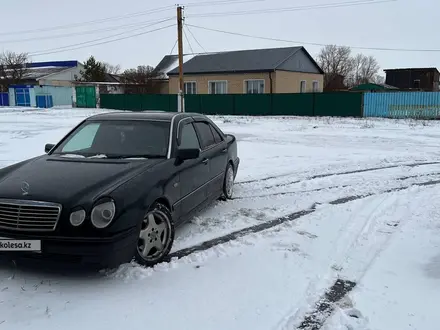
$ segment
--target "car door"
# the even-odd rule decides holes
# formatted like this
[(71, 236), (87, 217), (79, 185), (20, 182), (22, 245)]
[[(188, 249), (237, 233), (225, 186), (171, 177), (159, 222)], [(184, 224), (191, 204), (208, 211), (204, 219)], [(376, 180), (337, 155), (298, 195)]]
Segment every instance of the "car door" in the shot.
[(228, 155), (227, 152), (227, 144), (216, 130), (214, 126), (207, 121), (200, 120), (194, 123), (202, 145), (202, 151), (201, 155), (203, 159), (209, 163), (210, 172), (209, 177), (208, 192), (207, 190), (208, 197), (216, 197), (222, 189), (225, 170), (226, 170), (227, 160)]
[[(207, 184), (210, 178), (209, 173), (209, 163), (203, 160), (203, 157), (199, 157), (198, 159), (186, 160), (178, 166), (180, 167), (180, 211), (182, 216), (186, 216), (207, 200)], [(179, 136), (180, 136), (178, 148), (196, 148), (201, 149), (201, 145), (193, 125), (192, 122), (188, 122), (181, 125)]]

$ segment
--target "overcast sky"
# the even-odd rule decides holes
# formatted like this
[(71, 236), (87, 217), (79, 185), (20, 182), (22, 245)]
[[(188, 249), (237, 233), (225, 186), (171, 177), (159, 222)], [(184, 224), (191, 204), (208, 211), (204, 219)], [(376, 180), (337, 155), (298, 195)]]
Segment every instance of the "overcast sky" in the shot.
[[(383, 0), (369, 0), (373, 4), (355, 5), (346, 2), (356, 3), (362, 0), (263, 0), (251, 2), (247, 0), (235, 0), (239, 3), (230, 4), (231, 0), (187, 0), (185, 9), (186, 23), (203, 27), (271, 38), (284, 39), (296, 41), (292, 43), (255, 39), (218, 33), (192, 27), (189, 28), (206, 52), (214, 51), (293, 46), (302, 44), (314, 57), (322, 47), (303, 43), (333, 44), (373, 48), (440, 49), (440, 40), (437, 29), (440, 10), (440, 0), (399, 0), (387, 2)], [(21, 1), (6, 1), (2, 4), (0, 24), (0, 43), (2, 50), (9, 50), (17, 52), (42, 53), (43, 55), (31, 57), (33, 61), (66, 60), (84, 60), (92, 54), (99, 60), (127, 68), (143, 64), (155, 66), (163, 56), (169, 54), (177, 38), (177, 30), (175, 26), (158, 31), (104, 44), (49, 54), (43, 54), (61, 48), (85, 47), (88, 40), (98, 43), (126, 37), (174, 24), (176, 13), (175, 7), (155, 12), (150, 12), (160, 7), (176, 5), (176, 0), (149, 1), (143, 0), (81, 0), (71, 1), (49, 0), (25, 0)], [(382, 69), (400, 67), (440, 67), (440, 52), (414, 52), (367, 50), (352, 49), (354, 53), (360, 52), (377, 57)], [(254, 10), (267, 10), (287, 7), (304, 7), (296, 11), (248, 13)], [(194, 52), (203, 52), (201, 48), (187, 31), (188, 36)], [(235, 15), (227, 14), (215, 17), (212, 13), (235, 13), (246, 11), (246, 15)], [(339, 3), (335, 8), (315, 8), (319, 5), (327, 6)], [(185, 39), (184, 52), (192, 52)], [(128, 16), (109, 20), (104, 19), (122, 15)], [(157, 20), (174, 18), (158, 24)], [(203, 17), (202, 13), (212, 14)]]

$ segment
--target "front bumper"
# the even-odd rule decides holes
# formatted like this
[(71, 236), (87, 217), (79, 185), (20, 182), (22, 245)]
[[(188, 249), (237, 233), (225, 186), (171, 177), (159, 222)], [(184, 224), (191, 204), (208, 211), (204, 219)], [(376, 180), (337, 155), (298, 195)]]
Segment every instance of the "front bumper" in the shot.
[(68, 263), (91, 264), (96, 264), (105, 267), (112, 267), (122, 263), (129, 262), (134, 255), (138, 238), (137, 229), (134, 227), (109, 237), (102, 238), (98, 237), (66, 237), (26, 235), (19, 233), (12, 233), (4, 234), (0, 231), (0, 237), (6, 237), (11, 239), (24, 240), (41, 240), (41, 252), (30, 252), (0, 251), (0, 256), (9, 259), (42, 259), (50, 261), (59, 261)]

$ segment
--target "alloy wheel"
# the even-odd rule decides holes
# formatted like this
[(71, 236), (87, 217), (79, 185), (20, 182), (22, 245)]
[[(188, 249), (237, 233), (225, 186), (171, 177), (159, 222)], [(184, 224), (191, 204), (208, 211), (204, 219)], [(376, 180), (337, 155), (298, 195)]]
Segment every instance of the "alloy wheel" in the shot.
[(154, 262), (162, 256), (167, 249), (167, 245), (169, 244), (170, 236), (170, 227), (169, 220), (166, 214), (157, 209), (155, 209), (146, 214), (143, 220), (139, 236), (138, 245), (137, 247), (139, 255), (146, 261)]

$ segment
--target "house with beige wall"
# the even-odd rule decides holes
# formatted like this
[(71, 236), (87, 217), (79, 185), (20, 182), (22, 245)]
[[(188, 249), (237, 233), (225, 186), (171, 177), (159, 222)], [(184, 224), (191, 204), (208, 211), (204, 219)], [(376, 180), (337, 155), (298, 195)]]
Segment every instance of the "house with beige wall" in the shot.
[[(323, 71), (304, 47), (288, 47), (284, 48), (258, 49), (250, 50), (230, 51), (196, 56), (184, 63), (183, 67), (184, 79), (184, 94), (229, 94), (284, 93), (299, 93), (322, 92), (324, 75)], [(179, 71), (177, 67), (167, 73), (169, 80), (169, 94), (179, 94)]]

